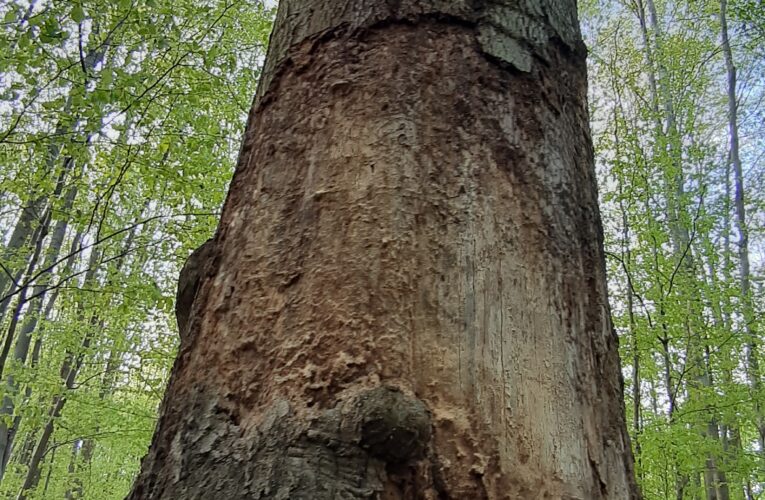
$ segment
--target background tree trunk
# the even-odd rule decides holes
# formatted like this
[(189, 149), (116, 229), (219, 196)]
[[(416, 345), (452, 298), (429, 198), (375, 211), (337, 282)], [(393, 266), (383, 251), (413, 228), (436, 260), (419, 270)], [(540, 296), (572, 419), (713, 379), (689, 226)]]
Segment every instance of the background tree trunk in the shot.
[(264, 71), (208, 267), (191, 314), (188, 335), (175, 366), (155, 437), (130, 498), (307, 498), (525, 498), (616, 499), (637, 498), (624, 416), (617, 344), (609, 318), (601, 234), (586, 105), (585, 51), (579, 35), (574, 0), (506, 2), (415, 0), (283, 0), (280, 5)]

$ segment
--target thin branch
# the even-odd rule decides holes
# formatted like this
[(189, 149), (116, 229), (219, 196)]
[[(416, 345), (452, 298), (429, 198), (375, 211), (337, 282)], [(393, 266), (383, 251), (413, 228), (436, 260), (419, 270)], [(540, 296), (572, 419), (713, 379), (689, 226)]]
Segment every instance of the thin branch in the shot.
[(136, 227), (159, 219), (194, 216), (219, 216), (219, 213), (182, 213), (184, 214), (161, 215), (153, 216), (136, 222), (126, 227), (113, 232), (97, 240), (93, 243), (81, 247), (75, 251), (68, 254), (60, 258), (49, 266), (39, 271), (31, 277), (21, 284), (21, 288), (7, 294), (0, 299), (0, 302), (7, 300), (18, 294), (19, 290), (27, 287), (44, 274), (50, 272), (59, 264), (87, 249), (96, 247), (111, 239)]

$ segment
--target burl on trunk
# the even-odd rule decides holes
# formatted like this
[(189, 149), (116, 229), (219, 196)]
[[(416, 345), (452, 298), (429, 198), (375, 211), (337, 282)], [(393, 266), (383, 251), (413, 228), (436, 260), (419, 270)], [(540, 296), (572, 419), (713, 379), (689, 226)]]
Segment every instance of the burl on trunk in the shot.
[(617, 342), (609, 319), (603, 252), (586, 103), (585, 50), (579, 36), (574, 0), (282, 0), (239, 160), (212, 250), (210, 269), (200, 282), (187, 335), (171, 377), (156, 434), (130, 498), (323, 499), (388, 498), (637, 499), (624, 420)]

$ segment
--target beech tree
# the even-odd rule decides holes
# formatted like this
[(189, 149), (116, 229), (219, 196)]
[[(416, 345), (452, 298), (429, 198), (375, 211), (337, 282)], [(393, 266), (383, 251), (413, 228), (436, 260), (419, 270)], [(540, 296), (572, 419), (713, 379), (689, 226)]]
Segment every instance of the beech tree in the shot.
[(282, 0), (261, 79), (218, 230), (195, 274), (201, 276), (150, 451), (129, 498), (392, 498), (528, 498), (617, 499), (638, 498), (625, 423), (617, 342), (609, 317), (603, 247), (586, 100), (585, 49), (580, 37), (574, 0), (481, 1), (403, 0)]

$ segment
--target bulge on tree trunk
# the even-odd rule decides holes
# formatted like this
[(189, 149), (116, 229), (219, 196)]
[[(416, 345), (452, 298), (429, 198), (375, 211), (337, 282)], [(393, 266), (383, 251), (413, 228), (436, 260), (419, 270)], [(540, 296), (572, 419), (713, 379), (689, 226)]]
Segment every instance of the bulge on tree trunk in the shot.
[(213, 246), (213, 240), (209, 239), (193, 252), (187, 259), (180, 273), (176, 297), (176, 303), (175, 310), (179, 333), (182, 342), (186, 340), (188, 326), (194, 300), (198, 291), (200, 282), (208, 267)]

